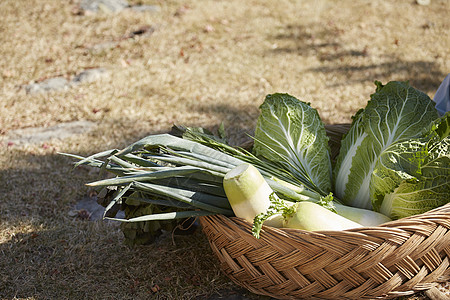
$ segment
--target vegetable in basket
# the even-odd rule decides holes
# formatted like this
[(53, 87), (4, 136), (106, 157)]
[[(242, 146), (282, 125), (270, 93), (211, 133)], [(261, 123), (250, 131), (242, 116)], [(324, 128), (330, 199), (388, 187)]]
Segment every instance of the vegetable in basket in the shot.
[[(270, 186), (268, 201), (259, 211), (253, 211), (244, 218), (259, 217), (256, 227), (273, 214), (288, 215), (287, 211), (306, 205), (296, 203), (307, 201), (320, 204), (330, 209), (335, 217), (339, 215), (365, 226), (375, 226), (391, 220), (381, 214), (364, 209), (353, 208), (344, 205), (332, 194), (331, 167), (327, 134), (317, 112), (308, 104), (286, 94), (274, 94), (267, 96), (261, 107), (254, 138), (254, 153), (228, 145), (224, 136), (217, 138), (203, 130), (184, 128), (182, 138), (167, 134), (151, 135), (120, 151), (116, 149), (105, 151), (85, 158), (74, 155), (69, 155), (80, 160), (79, 164), (89, 165), (112, 172), (117, 177), (96, 181), (89, 185), (101, 188), (113, 188), (114, 194), (105, 205), (105, 218), (118, 220), (110, 214), (114, 207), (122, 207), (133, 204), (137, 210), (126, 210), (126, 218), (119, 220), (125, 223), (158, 221), (216, 214), (235, 215), (223, 185), (223, 179), (231, 170), (245, 163), (253, 165), (264, 179), (264, 184)], [(392, 82), (383, 87), (380, 83), (367, 107), (357, 115), (352, 128), (343, 143), (342, 157), (338, 163), (338, 176), (347, 173), (343, 182), (363, 178), (365, 187), (366, 170), (357, 173), (358, 157), (363, 167), (371, 166), (379, 153), (394, 142), (417, 132), (417, 128), (434, 120), (437, 114), (433, 107), (429, 107), (423, 94), (402, 83)], [(138, 203), (143, 207), (151, 204), (151, 214), (141, 214)], [(378, 125), (378, 129), (370, 132), (374, 125)], [(364, 160), (364, 155), (370, 158), (368, 162)], [(356, 137), (356, 146), (351, 140)], [(288, 226), (283, 218), (283, 226)], [(347, 184), (340, 187), (348, 188)]]
[[(230, 170), (225, 176), (223, 180), (223, 184), (225, 192), (235, 215), (251, 223), (257, 215), (264, 213), (268, 210), (271, 204), (270, 198), (273, 193), (273, 197), (277, 197), (267, 182), (258, 170), (252, 164), (244, 163)], [(281, 218), (272, 218), (272, 223), (270, 219), (266, 220), (266, 225), (281, 227), (283, 224)]]
[(307, 188), (324, 196), (331, 192), (331, 176), (332, 172), (329, 152), (328, 139), (324, 126), (316, 110), (307, 103), (301, 101), (290, 95), (277, 93), (267, 96), (261, 107), (255, 131), (253, 151), (256, 155), (281, 166), (288, 171)]
[(331, 193), (324, 197), (311, 197), (306, 199), (302, 193), (305, 194), (304, 190), (299, 190), (297, 186), (288, 183), (278, 179), (275, 179), (271, 184), (283, 198), (296, 202), (307, 201), (318, 203), (327, 208), (346, 218), (365, 226), (376, 226), (391, 221), (391, 219), (383, 214), (372, 210), (363, 209), (341, 204), (337, 198), (332, 195)]
[(284, 220), (283, 227), (301, 229), (311, 231), (324, 231), (329, 230), (336, 231), (362, 227), (362, 225), (348, 219), (316, 203), (304, 201), (295, 203), (291, 208), (291, 209), (284, 213)]
[(439, 117), (434, 103), (426, 94), (415, 89), (406, 82), (390, 82), (384, 85), (376, 81), (377, 88), (375, 93), (371, 95), (371, 99), (365, 108), (361, 110), (355, 115), (351, 128), (342, 141), (334, 172), (334, 185), (336, 196), (348, 205), (362, 208), (371, 209), (372, 205), (369, 188), (372, 174), (380, 154), (393, 143), (400, 140), (414, 138), (426, 127)]
[[(321, 196), (314, 192), (309, 191), (305, 188), (280, 166), (263, 161), (243, 149), (237, 149), (212, 138), (207, 135), (201, 135), (197, 132), (190, 131), (191, 135), (204, 141), (202, 143), (177, 137), (167, 134), (161, 134), (148, 136), (121, 150), (114, 149), (102, 152), (86, 157), (69, 154), (65, 154), (80, 161), (75, 165), (87, 165), (99, 168), (113, 173), (116, 177), (105, 179), (87, 184), (98, 189), (112, 188), (115, 194), (110, 196), (105, 209), (104, 218), (121, 221), (126, 223), (162, 221), (215, 214), (222, 214), (228, 216), (234, 215), (223, 188), (223, 178), (228, 171), (245, 162), (252, 162), (264, 176), (265, 180), (272, 186), (274, 190), (280, 189), (280, 185), (273, 178), (280, 178), (297, 186), (296, 197), (302, 200), (318, 200)], [(125, 219), (116, 219), (114, 214), (110, 215), (114, 207), (127, 207), (130, 203), (136, 208), (131, 210), (125, 209)], [(125, 241), (129, 244), (135, 243), (133, 236), (141, 235), (142, 230), (130, 225), (127, 229), (127, 235), (131, 240)], [(141, 214), (145, 211), (151, 211), (156, 212), (151, 214)], [(148, 205), (152, 205), (152, 209), (143, 209)], [(135, 206), (136, 202), (141, 202), (141, 206)], [(152, 235), (152, 231), (144, 231)]]
[[(343, 216), (366, 226), (376, 226), (389, 221), (387, 216), (364, 209), (358, 209), (340, 204), (338, 200), (331, 195), (331, 178), (332, 172), (327, 135), (323, 124), (316, 110), (307, 103), (301, 101), (287, 94), (273, 94), (267, 96), (260, 107), (261, 111), (257, 121), (254, 139), (254, 152), (257, 157), (261, 157), (265, 162), (275, 165), (280, 165), (294, 177), (294, 184), (275, 178), (275, 182), (271, 183), (272, 188), (276, 187), (276, 192), (293, 201), (304, 201), (319, 202), (328, 198), (333, 201), (336, 212)], [(304, 199), (305, 192), (312, 194), (308, 199)], [(303, 195), (300, 198), (296, 191)]]
[[(356, 220), (363, 222), (367, 226), (376, 226), (391, 220), (388, 217), (373, 211), (355, 208), (333, 203), (333, 196), (323, 197), (315, 203), (310, 201), (304, 201), (294, 202), (283, 199), (277, 196), (257, 168), (247, 163), (245, 163), (234, 168), (225, 175), (223, 182), (225, 192), (235, 215), (244, 219), (253, 224), (252, 232), (255, 237), (259, 237), (260, 232), (263, 224), (280, 228), (293, 228), (313, 231), (316, 230), (341, 230), (362, 227)], [(286, 189), (281, 195), (289, 195)], [(292, 193), (296, 187), (292, 187)], [(283, 186), (288, 186), (283, 182)], [(289, 198), (293, 200), (295, 196)]]
[(382, 152), (375, 166), (370, 185), (371, 196), (374, 209), (396, 219), (422, 213), (450, 202), (450, 112), (431, 124), (423, 133), (421, 137), (403, 140), (394, 143)]

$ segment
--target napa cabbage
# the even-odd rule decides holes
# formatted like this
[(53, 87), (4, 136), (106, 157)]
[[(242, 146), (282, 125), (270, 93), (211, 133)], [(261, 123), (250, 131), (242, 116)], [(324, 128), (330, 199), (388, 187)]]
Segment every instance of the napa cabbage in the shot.
[(370, 197), (370, 180), (376, 163), (381, 153), (393, 143), (400, 140), (414, 138), (439, 116), (431, 99), (424, 93), (413, 88), (406, 82), (392, 81), (383, 86), (380, 82), (376, 82), (376, 90), (365, 108), (361, 110), (355, 115), (350, 129), (341, 142), (341, 146), (334, 170), (334, 191), (338, 198), (348, 205), (368, 209), (372, 209), (372, 203)]
[(395, 142), (382, 152), (375, 166), (370, 185), (370, 191), (374, 210), (378, 211), (395, 219), (422, 213), (450, 202), (450, 112), (443, 117), (432, 123), (421, 137)]
[(267, 95), (261, 107), (255, 131), (253, 152), (258, 156), (280, 165), (294, 176), (309, 189), (315, 191), (324, 196), (328, 195), (331, 191), (331, 162), (329, 152), (328, 139), (323, 123), (320, 118), (318, 112), (307, 103), (301, 101), (290, 95), (278, 93)]

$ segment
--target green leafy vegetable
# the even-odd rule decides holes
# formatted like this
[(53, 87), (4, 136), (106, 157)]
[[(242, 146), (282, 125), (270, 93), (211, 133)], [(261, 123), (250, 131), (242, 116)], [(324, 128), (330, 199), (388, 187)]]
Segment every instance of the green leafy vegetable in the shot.
[[(193, 130), (189, 132), (190, 140), (165, 134), (147, 136), (120, 151), (116, 149), (105, 151), (86, 157), (69, 154), (64, 154), (79, 160), (75, 165), (88, 165), (113, 173), (116, 177), (97, 181), (87, 184), (91, 186), (116, 191), (114, 195), (105, 199), (105, 218), (122, 221), (122, 228), (128, 244), (139, 244), (151, 242), (163, 226), (174, 226), (174, 219), (212, 214), (222, 214), (233, 217), (234, 213), (224, 192), (223, 179), (226, 173), (245, 162), (252, 162), (264, 176), (264, 180), (272, 187), (274, 191), (279, 193), (280, 185), (275, 183), (274, 179), (280, 177), (279, 181), (295, 183), (296, 191), (292, 194), (298, 199), (316, 201), (322, 197), (315, 192), (308, 190), (285, 170), (278, 165), (262, 160), (245, 150), (233, 148), (220, 139), (213, 137), (201, 130)], [(125, 219), (115, 219), (118, 205), (125, 211)]]
[(268, 225), (267, 220), (272, 219), (272, 224), (275, 219), (279, 224), (279, 226), (273, 226), (276, 227), (282, 227), (283, 225), (284, 219), (283, 215), (291, 215), (296, 211), (292, 208), (294, 203), (294, 202), (290, 203), (279, 198), (274, 194), (269, 195), (270, 205), (266, 211), (255, 216), (253, 220), (252, 233), (256, 238), (260, 238), (260, 232), (262, 229), (262, 225)]
[(370, 185), (371, 196), (374, 209), (393, 218), (400, 218), (422, 213), (450, 202), (450, 139), (449, 135), (450, 127), (450, 112), (446, 115), (429, 126), (429, 131), (423, 132), (423, 137), (398, 141), (386, 149), (381, 155), (375, 166)]
[(413, 88), (406, 82), (390, 82), (383, 86), (380, 82), (376, 82), (377, 88), (366, 107), (355, 115), (351, 128), (342, 141), (334, 172), (334, 183), (336, 196), (347, 204), (353, 206), (368, 209), (372, 208), (369, 189), (371, 176), (380, 154), (394, 142), (404, 139), (414, 138), (433, 121), (438, 118), (438, 114), (431, 99), (425, 94)]
[(309, 105), (287, 94), (273, 94), (267, 96), (260, 108), (261, 112), (257, 122), (255, 133), (254, 152), (257, 156), (262, 157), (270, 161), (275, 162), (287, 170), (308, 188), (319, 193), (325, 197), (331, 190), (331, 163), (329, 154), (328, 139), (324, 126), (316, 110)]

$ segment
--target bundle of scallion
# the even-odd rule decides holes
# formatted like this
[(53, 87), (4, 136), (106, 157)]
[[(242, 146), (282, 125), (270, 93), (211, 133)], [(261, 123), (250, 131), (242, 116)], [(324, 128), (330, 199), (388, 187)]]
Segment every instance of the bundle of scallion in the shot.
[[(257, 167), (269, 184), (275, 191), (286, 194), (299, 200), (319, 201), (322, 196), (305, 188), (283, 169), (267, 161), (263, 161), (250, 153), (242, 149), (237, 149), (216, 140), (211, 136), (187, 129), (185, 135), (203, 139), (203, 143), (210, 143), (210, 147), (194, 141), (181, 138), (167, 134), (151, 135), (139, 141), (120, 151), (116, 149), (105, 151), (86, 157), (64, 153), (63, 154), (79, 160), (74, 166), (85, 165), (99, 168), (113, 173), (116, 177), (86, 184), (91, 187), (106, 188), (115, 191), (106, 207), (104, 214), (104, 218), (126, 222), (156, 221), (216, 214), (223, 214), (227, 216), (234, 216), (233, 211), (223, 189), (223, 178), (232, 169), (246, 162), (251, 163)], [(116, 205), (135, 202), (163, 208), (162, 212), (124, 219), (119, 219), (109, 216), (109, 211)], [(295, 191), (285, 186), (289, 183), (297, 187)]]

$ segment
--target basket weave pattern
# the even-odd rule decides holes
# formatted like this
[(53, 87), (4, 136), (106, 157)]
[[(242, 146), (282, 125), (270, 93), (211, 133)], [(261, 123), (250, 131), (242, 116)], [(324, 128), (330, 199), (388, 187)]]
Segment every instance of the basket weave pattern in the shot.
[(330, 231), (312, 232), (294, 229), (281, 229), (264, 226), (259, 239), (254, 238), (251, 233), (251, 224), (240, 218), (228, 218), (220, 215), (201, 217), (200, 221), (213, 251), (219, 260), (223, 271), (232, 281), (254, 293), (281, 299), (313, 298), (322, 299), (359, 299), (390, 298), (412, 294), (418, 291), (430, 289), (439, 283), (450, 279), (450, 203), (423, 214), (390, 222), (377, 227), (356, 228), (344, 231)]

